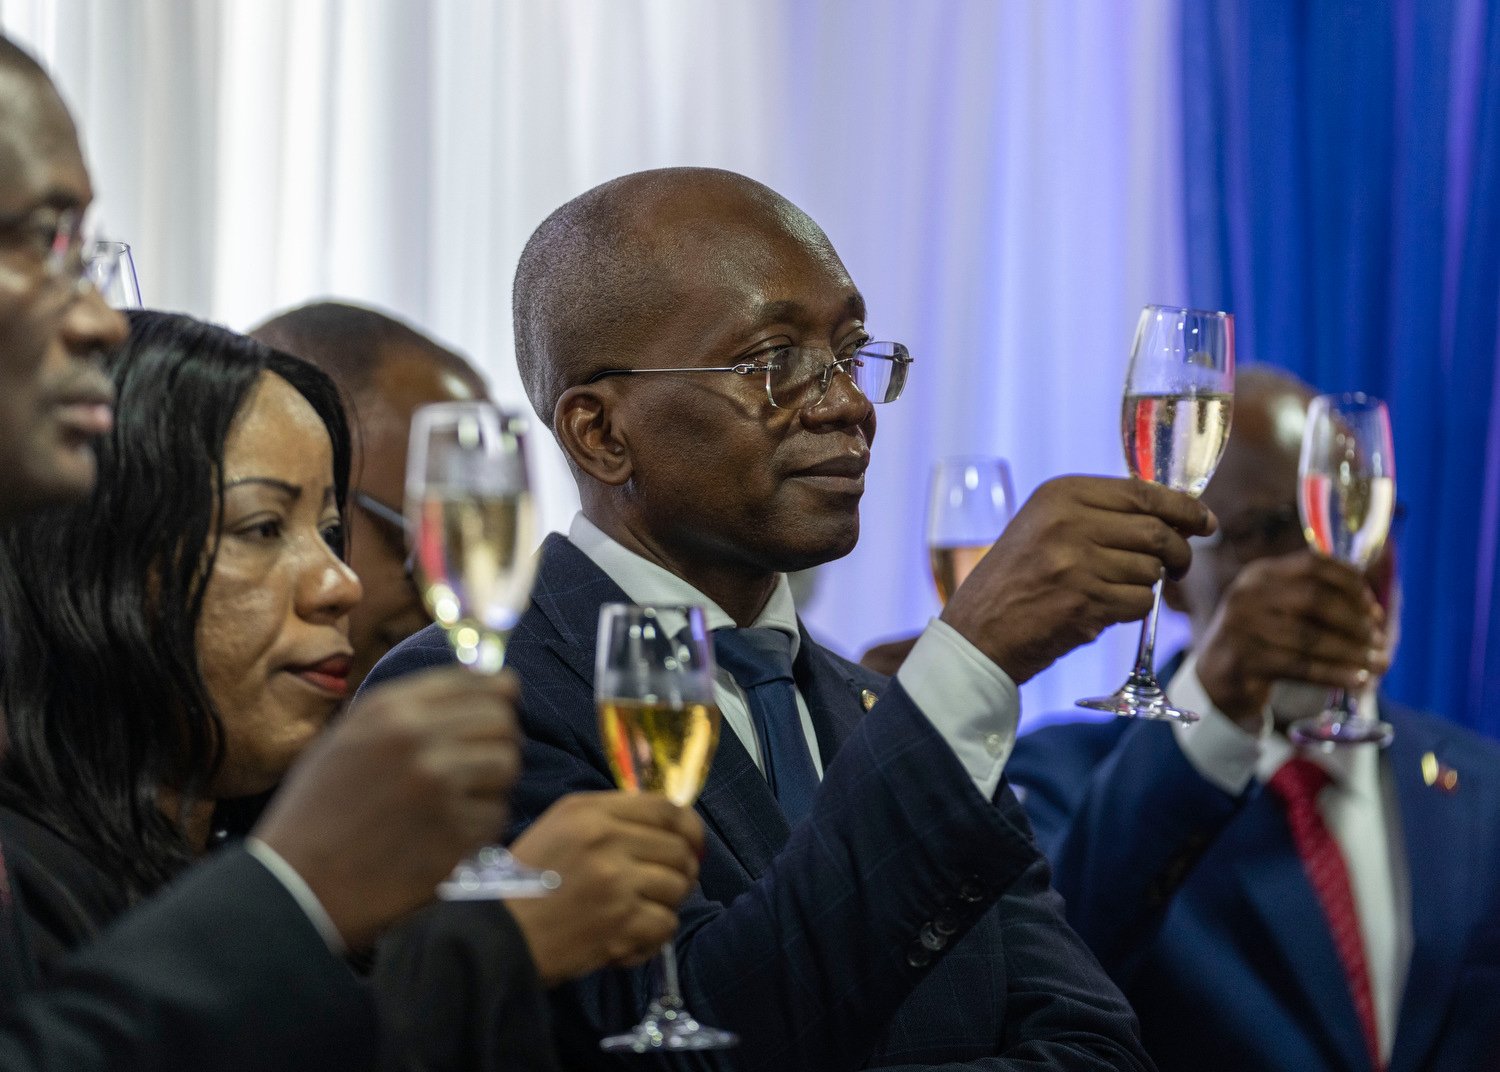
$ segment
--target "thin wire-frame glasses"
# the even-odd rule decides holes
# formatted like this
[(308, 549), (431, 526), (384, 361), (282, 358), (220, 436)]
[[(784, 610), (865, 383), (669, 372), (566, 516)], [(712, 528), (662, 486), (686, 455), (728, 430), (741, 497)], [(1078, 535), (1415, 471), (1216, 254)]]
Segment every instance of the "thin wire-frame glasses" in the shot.
[(875, 405), (893, 402), (901, 395), (913, 359), (904, 344), (893, 342), (873, 342), (864, 344), (848, 356), (830, 361), (822, 359), (827, 350), (808, 347), (783, 346), (763, 352), (731, 366), (630, 369), (607, 369), (595, 374), (587, 382), (592, 383), (611, 376), (656, 373), (732, 373), (743, 376), (764, 375), (766, 395), (771, 405), (776, 408), (797, 409), (819, 403), (825, 396), (837, 372), (845, 372), (862, 395)]

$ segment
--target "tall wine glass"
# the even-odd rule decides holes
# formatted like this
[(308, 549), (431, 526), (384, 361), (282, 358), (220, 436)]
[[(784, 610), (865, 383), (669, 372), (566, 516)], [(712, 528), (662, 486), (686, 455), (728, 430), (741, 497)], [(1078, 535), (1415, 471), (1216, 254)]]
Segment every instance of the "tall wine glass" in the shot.
[[(1299, 510), (1306, 540), (1315, 551), (1365, 572), (1380, 554), (1388, 534), (1395, 506), (1394, 446), (1387, 407), (1381, 400), (1358, 394), (1322, 395), (1311, 401), (1304, 429), (1299, 468)], [(1321, 715), (1292, 724), (1288, 735), (1297, 743), (1346, 744), (1373, 743), (1384, 746), (1393, 738), (1392, 726), (1360, 715), (1355, 695), (1341, 688), (1334, 691), (1328, 708)]]
[[(406, 479), (406, 515), (415, 572), (427, 611), (445, 629), (459, 661), (478, 673), (498, 673), (502, 667), (506, 640), (528, 603), (534, 575), (535, 524), (524, 458), (524, 421), (483, 402), (451, 402), (423, 406), (413, 415)], [(489, 846), (461, 863), (437, 892), (446, 899), (494, 899), (544, 895), (559, 884), (557, 873), (526, 868), (501, 846)]]
[(142, 308), (140, 288), (130, 245), (121, 241), (97, 240), (90, 242), (85, 254), (86, 270), (89, 278), (100, 292), (107, 304), (117, 309)]
[(930, 482), (927, 518), (927, 539), (933, 576), (940, 600), (945, 603), (989, 549), (1009, 521), (1014, 511), (1014, 494), (1009, 466), (1003, 458), (968, 456), (944, 458), (934, 464)]
[[(1231, 313), (1147, 305), (1141, 315), (1134, 340), (1122, 407), (1122, 435), (1127, 465), (1133, 475), (1197, 497), (1206, 488), (1228, 441), (1232, 412), (1234, 372), (1234, 328)], [(1200, 715), (1171, 705), (1154, 672), (1154, 644), (1162, 590), (1160, 577), (1154, 586), (1152, 607), (1142, 626), (1135, 663), (1125, 683), (1112, 695), (1076, 701), (1079, 706), (1120, 716), (1195, 722)]]
[[(711, 638), (700, 606), (635, 605), (615, 603), (601, 607), (596, 658), (596, 697), (605, 752), (619, 788), (630, 792), (658, 792), (683, 808), (692, 805), (704, 785), (718, 743), (720, 715), (714, 691), (715, 664)], [(656, 960), (658, 991), (641, 1022), (625, 1033), (603, 1039), (600, 1047), (609, 1053), (724, 1049), (739, 1042), (734, 1033), (700, 1024), (684, 1006), (679, 986), (674, 943), (669, 939)]]

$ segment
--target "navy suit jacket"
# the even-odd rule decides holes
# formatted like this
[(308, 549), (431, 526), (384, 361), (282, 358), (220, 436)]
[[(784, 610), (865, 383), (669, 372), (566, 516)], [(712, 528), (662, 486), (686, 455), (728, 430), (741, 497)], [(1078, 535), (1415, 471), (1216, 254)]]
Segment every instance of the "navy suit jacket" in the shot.
[[(1137, 1008), (1147, 1049), (1164, 1071), (1295, 1069), (1299, 1072), (1367, 1072), (1371, 1067), (1347, 984), (1317, 900), (1293, 846), (1280, 804), (1257, 783), (1235, 799), (1197, 775), (1163, 723), (1121, 721), (1050, 726), (1021, 738), (1007, 769), (1055, 866), (1055, 883), (1067, 901), (1069, 918)], [(1500, 1069), (1500, 747), (1455, 725), (1381, 701), (1382, 715), (1395, 726), (1395, 739), (1383, 756), (1394, 786), (1410, 879), (1413, 949), (1394, 1041), (1390, 1072)], [(1458, 773), (1453, 790), (1425, 783), (1422, 758), (1429, 754)]]
[[(698, 808), (708, 831), (700, 884), (682, 907), (677, 943), (687, 1004), (705, 1021), (740, 1033), (736, 1050), (674, 1057), (674, 1067), (821, 1072), (876, 1066), (915, 1069), (953, 1062), (973, 1069), (1149, 1069), (1129, 1006), (1068, 926), (1022, 811), (1006, 787), (985, 801), (954, 754), (896, 683), (834, 656), (804, 636), (794, 671), (814, 721), (826, 773), (811, 816), (791, 831), (753, 760), (732, 732), (724, 732)], [(506, 661), (521, 679), (526, 768), (513, 804), (523, 824), (566, 793), (614, 787), (599, 737), (592, 689), (598, 607), (627, 597), (588, 557), (560, 536), (544, 544), (533, 600), (510, 640)], [(650, 988), (649, 971), (600, 972), (553, 995), (559, 1046), (569, 1068), (639, 1068), (641, 1058), (615, 1059), (597, 1052), (597, 1038), (625, 1028), (642, 1014)], [(432, 627), (395, 648), (372, 673), (372, 683), (453, 660), (443, 635)], [(863, 689), (881, 697), (867, 715), (860, 701)]]

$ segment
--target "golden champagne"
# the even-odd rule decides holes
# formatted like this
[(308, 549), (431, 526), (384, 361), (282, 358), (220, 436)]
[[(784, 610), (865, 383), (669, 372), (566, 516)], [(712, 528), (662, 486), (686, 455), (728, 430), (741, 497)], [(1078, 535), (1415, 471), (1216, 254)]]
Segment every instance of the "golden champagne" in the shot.
[(691, 805), (700, 792), (707, 777), (718, 742), (721, 715), (716, 704), (692, 703), (677, 705), (621, 699), (600, 699), (598, 705), (603, 745), (618, 786), (623, 790), (661, 793), (679, 806)]
[(1220, 460), (1230, 432), (1233, 398), (1228, 392), (1148, 395), (1126, 394), (1122, 411), (1122, 432), (1127, 465), (1133, 475), (1196, 496), (1202, 493)]
[(930, 561), (935, 584), (941, 601), (945, 604), (959, 585), (963, 582), (993, 545), (993, 541), (989, 544), (961, 546), (943, 546), (930, 548)]
[(429, 615), (450, 631), (467, 624), (485, 631), (508, 633), (528, 604), (534, 569), (531, 552), (532, 504), (526, 493), (490, 496), (475, 493), (447, 494), (436, 488), (421, 500), (416, 536), (415, 561), (417, 577)]
[(1307, 542), (1319, 552), (1363, 570), (1378, 556), (1388, 535), (1395, 504), (1395, 480), (1391, 477), (1350, 474), (1346, 479), (1319, 473), (1306, 473), (1300, 479), (1299, 507)]

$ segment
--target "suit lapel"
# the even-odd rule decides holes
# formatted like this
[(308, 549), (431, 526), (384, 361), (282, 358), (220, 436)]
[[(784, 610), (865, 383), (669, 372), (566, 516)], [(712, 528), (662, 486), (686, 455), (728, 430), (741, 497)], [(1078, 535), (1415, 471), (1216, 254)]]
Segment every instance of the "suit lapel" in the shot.
[[(695, 808), (754, 880), (760, 876), (789, 837), (789, 827), (762, 773), (736, 734), (726, 728), (721, 734), (708, 778)], [(607, 602), (630, 602), (629, 598), (590, 558), (564, 537), (554, 533), (545, 539), (532, 600), (558, 634), (543, 643), (577, 674), (592, 696), (599, 607)]]
[[(1417, 720), (1402, 719), (1400, 709), (1387, 712), (1387, 719), (1396, 723), (1395, 737), (1388, 750), (1389, 770), (1397, 801), (1408, 873), (1412, 916), (1412, 953), (1403, 993), (1390, 1067), (1391, 1072), (1421, 1068), (1437, 1037), (1450, 1001), (1465, 943), (1473, 927), (1473, 906), (1464, 896), (1463, 880), (1469, 872), (1462, 855), (1480, 841), (1474, 793), (1464, 793), (1465, 755), (1450, 748), (1441, 733)], [(1423, 758), (1430, 752), (1443, 767), (1455, 770), (1459, 779), (1451, 792), (1427, 783), (1422, 770)]]
[(870, 691), (877, 693), (883, 689), (885, 679), (872, 674), (867, 682), (859, 681), (824, 649), (811, 639), (805, 628), (801, 628), (801, 640), (797, 659), (793, 668), (797, 686), (808, 706), (817, 739), (822, 767), (826, 770), (842, 744), (853, 732), (865, 711), (860, 698), (861, 689), (873, 686)]
[(1241, 893), (1251, 906), (1269, 942), (1268, 972), (1282, 980), (1278, 988), (1296, 993), (1301, 999), (1288, 1005), (1288, 1014), (1301, 1022), (1304, 1032), (1337, 1057), (1339, 1066), (1351, 1072), (1369, 1072), (1370, 1064), (1353, 999), (1322, 909), (1291, 839), (1279, 802), (1262, 788), (1246, 806), (1233, 828), (1240, 847), (1230, 854)]

